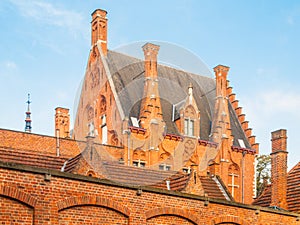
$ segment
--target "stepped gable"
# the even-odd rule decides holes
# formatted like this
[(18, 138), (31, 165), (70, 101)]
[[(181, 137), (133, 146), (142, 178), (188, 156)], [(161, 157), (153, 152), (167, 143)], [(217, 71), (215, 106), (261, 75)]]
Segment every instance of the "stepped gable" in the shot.
[[(173, 105), (176, 110), (178, 105), (185, 100), (187, 96), (188, 87), (191, 83), (193, 87), (193, 95), (201, 114), (200, 134), (199, 135), (202, 140), (210, 140), (210, 133), (216, 93), (215, 94), (216, 88), (215, 79), (191, 73), (158, 64), (158, 78), (160, 82), (159, 89), (161, 100), (163, 114), (163, 118), (166, 123), (167, 129), (167, 133), (179, 135), (176, 125), (172, 120), (173, 116)], [(143, 96), (144, 68), (144, 61), (126, 55), (112, 51), (108, 51), (107, 60), (114, 85), (124, 111), (125, 115), (139, 118), (141, 100), (141, 96)], [(235, 112), (234, 108), (230, 106), (229, 108), (232, 125), (232, 133), (234, 136), (234, 145), (239, 146), (238, 139), (242, 139), (246, 147), (248, 148), (252, 147), (244, 133), (243, 135), (243, 130)], [(179, 114), (177, 110), (174, 113), (176, 120)]]
[[(247, 148), (256, 150), (257, 155), (259, 150), (259, 145), (256, 141), (256, 137), (252, 133), (252, 128), (249, 127), (249, 121), (246, 120), (246, 115), (242, 112), (242, 108), (239, 104), (239, 100), (236, 99), (236, 95), (237, 94), (233, 93), (233, 88), (229, 85), (230, 83), (231, 82), (227, 81), (227, 90), (226, 90), (228, 98), (230, 105), (229, 103), (230, 120), (232, 128), (232, 135), (235, 137), (233, 145), (236, 146), (241, 147), (237, 140), (241, 138), (244, 142), (246, 147)], [(235, 126), (235, 128), (232, 127)]]
[(38, 154), (35, 152), (29, 152), (18, 149), (2, 148), (4, 147), (0, 148), (0, 160), (1, 162), (5, 162), (21, 164), (30, 166), (34, 167), (50, 169), (60, 170), (67, 158), (62, 157), (58, 157), (41, 153), (42, 154)]
[[(299, 162), (290, 170), (287, 176), (287, 196), (288, 210), (294, 212), (299, 212), (300, 206), (300, 162)], [(270, 206), (271, 202), (271, 185), (270, 183), (265, 189), (261, 195), (258, 198), (257, 197), (253, 203), (255, 205), (263, 206), (265, 207)]]

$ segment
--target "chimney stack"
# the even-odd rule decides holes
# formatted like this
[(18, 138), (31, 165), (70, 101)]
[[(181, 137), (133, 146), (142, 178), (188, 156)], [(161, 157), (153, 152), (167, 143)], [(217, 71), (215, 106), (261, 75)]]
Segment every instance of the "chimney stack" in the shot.
[(60, 107), (58, 107), (54, 110), (56, 111), (55, 116), (55, 135), (56, 137), (65, 138), (69, 138), (70, 136), (70, 120), (69, 109), (64, 108)]
[(271, 164), (271, 182), (272, 186), (271, 191), (271, 206), (276, 206), (287, 210), (287, 200), (286, 202), (287, 194), (287, 138), (287, 130), (281, 129), (276, 131), (272, 132), (272, 137), (271, 141), (272, 141)]
[(160, 46), (151, 43), (147, 43), (141, 48), (143, 48), (145, 59), (145, 76), (148, 77), (157, 77), (157, 57)]
[(106, 11), (101, 9), (97, 9), (92, 13), (91, 32), (91, 45), (93, 46), (100, 42), (101, 47), (102, 51), (105, 56), (107, 55), (107, 16), (106, 18), (107, 13)]
[(216, 94), (217, 98), (219, 96), (226, 97), (227, 95), (227, 78), (228, 72), (230, 68), (231, 67), (228, 67), (223, 65), (219, 65), (214, 68), (214, 69), (216, 81)]
[(142, 128), (148, 129), (151, 124), (156, 124), (157, 120), (162, 118), (162, 112), (159, 93), (158, 82), (157, 56), (160, 46), (150, 43), (146, 43), (142, 48), (144, 52), (145, 60), (144, 64), (145, 68), (145, 77), (144, 90), (143, 99), (141, 104), (140, 119), (140, 124)]

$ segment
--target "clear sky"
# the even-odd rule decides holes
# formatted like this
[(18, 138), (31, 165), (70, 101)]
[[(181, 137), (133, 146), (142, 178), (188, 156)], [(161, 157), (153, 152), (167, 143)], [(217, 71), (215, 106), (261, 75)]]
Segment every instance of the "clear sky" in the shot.
[(300, 144), (299, 132), (300, 124), (300, 75), (297, 67), (300, 63), (300, 2), (296, 0), (282, 1), (255, 0), (251, 1), (220, 0), (210, 1), (159, 0), (145, 1), (140, 0), (122, 1), (68, 0), (70, 1), (52, 0), (0, 0), (0, 89), (1, 97), (0, 128), (24, 131), (27, 93), (31, 93), (32, 107), (33, 133), (54, 135), (54, 109), (58, 106), (70, 108), (73, 117), (74, 100), (85, 71), (90, 45), (90, 15), (97, 8), (102, 8), (108, 11), (108, 45), (110, 49), (129, 43), (148, 40), (166, 41), (192, 51), (206, 63), (210, 69), (219, 64), (223, 64), (231, 67), (228, 77), (246, 116), (260, 145), (261, 153), (267, 155), (270, 151), (270, 132), (280, 128), (288, 129), (289, 168), (300, 160), (299, 148)]

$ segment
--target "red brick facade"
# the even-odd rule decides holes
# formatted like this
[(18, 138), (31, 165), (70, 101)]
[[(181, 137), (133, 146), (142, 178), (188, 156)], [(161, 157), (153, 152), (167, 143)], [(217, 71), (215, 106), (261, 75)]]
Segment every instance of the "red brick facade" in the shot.
[[(202, 109), (209, 104), (199, 97), (199, 88), (194, 78), (189, 75), (190, 82), (183, 86), (179, 91), (183, 93), (187, 91), (187, 97), (178, 109), (179, 117), (171, 119), (171, 115), (167, 118), (166, 114), (171, 114), (172, 108), (166, 113), (166, 93), (162, 93), (165, 84), (157, 61), (160, 47), (154, 44), (147, 43), (142, 47), (145, 55), (144, 61), (135, 61), (124, 66), (122, 63), (133, 59), (127, 56), (122, 59), (114, 58), (111, 51), (107, 50), (107, 19), (105, 10), (96, 10), (92, 15), (92, 46), (79, 102), (74, 128), (74, 139), (83, 141), (88, 134), (96, 137), (95, 142), (113, 146), (122, 146), (124, 150), (115, 152), (112, 148), (109, 152), (114, 160), (124, 161), (125, 165), (142, 165), (148, 168), (157, 169), (164, 166), (176, 171), (186, 169), (190, 170), (193, 165), (197, 165), (197, 174), (202, 176), (209, 173), (220, 177), (236, 201), (251, 204), (255, 195), (255, 170), (254, 166), (255, 156), (258, 152), (258, 146), (239, 105), (227, 80), (229, 67), (220, 65), (214, 68), (216, 80), (204, 81), (214, 83), (216, 91), (213, 114), (207, 116), (208, 109)], [(136, 105), (130, 106), (121, 96), (142, 86), (139, 97), (136, 92), (131, 95), (137, 99), (129, 99)], [(243, 139), (247, 146), (239, 146), (238, 139)], [(144, 83), (134, 87), (137, 77)], [(168, 83), (170, 84), (180, 82), (170, 77)], [(172, 132), (168, 133), (170, 123), (175, 124)], [(116, 69), (118, 62), (122, 64), (121, 70)], [(132, 117), (136, 117), (136, 124), (131, 124)], [(166, 74), (171, 68), (163, 68)], [(168, 94), (172, 95), (174, 90), (171, 88)], [(207, 133), (206, 137), (202, 138), (201, 133)], [(208, 144), (208, 139), (212, 140), (212, 146)], [(128, 113), (124, 111), (131, 106)], [(204, 116), (210, 117), (210, 121), (202, 122), (209, 119)], [(142, 68), (141, 72), (137, 72), (138, 68)], [(173, 70), (171, 75), (179, 71)], [(132, 116), (133, 110), (137, 114)]]
[[(80, 98), (72, 138), (69, 132), (69, 110), (60, 107), (56, 109), (55, 122), (55, 137), (0, 129), (0, 224), (44, 224), (59, 225), (86, 224), (153, 225), (184, 224), (215, 225), (219, 224), (246, 225), (255, 224), (259, 225), (298, 224), (299, 214), (246, 205), (251, 203), (255, 194), (255, 157), (258, 153), (258, 146), (243, 113), (227, 80), (229, 67), (221, 65), (214, 68), (216, 80), (157, 64), (159, 46), (149, 43), (144, 45), (145, 60), (140, 60), (107, 50), (107, 25), (106, 10), (96, 10), (92, 15), (92, 46)], [(282, 131), (273, 134), (272, 173), (274, 174), (272, 192), (273, 205), (286, 208), (286, 173), (281, 169), (286, 167), (286, 134)], [(169, 102), (164, 98), (168, 93)], [(168, 81), (163, 82), (162, 76)]]
[(38, 169), (22, 166), (0, 163), (0, 205), (10, 207), (1, 207), (0, 214), (0, 221), (4, 224), (49, 224), (53, 225), (58, 224), (128, 224), (132, 225), (149, 224), (194, 224), (209, 225), (224, 224), (247, 225), (253, 224), (262, 225), (287, 225), (297, 225), (297, 214), (275, 211), (270, 209), (232, 203), (225, 201), (210, 199), (198, 196), (151, 188), (142, 188), (142, 193), (137, 195), (137, 187), (117, 185), (112, 182), (95, 178), (69, 174), (51, 170)]

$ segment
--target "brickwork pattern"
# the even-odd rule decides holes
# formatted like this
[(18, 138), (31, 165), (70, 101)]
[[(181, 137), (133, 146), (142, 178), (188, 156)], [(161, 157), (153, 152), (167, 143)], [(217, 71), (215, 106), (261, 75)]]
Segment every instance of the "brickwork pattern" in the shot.
[(147, 220), (147, 225), (172, 225), (176, 224), (185, 225), (195, 225), (195, 223), (193, 223), (184, 218), (178, 217), (180, 216), (166, 215), (161, 215), (163, 216), (158, 216), (151, 218)]
[[(34, 207), (34, 225), (47, 224), (55, 225), (62, 224), (80, 224), (79, 221), (84, 221), (88, 224), (96, 223), (101, 224), (125, 224), (136, 225), (159, 222), (158, 223), (172, 224), (169, 220), (170, 218), (174, 222), (174, 217), (184, 224), (224, 224), (228, 223), (248, 225), (249, 224), (267, 224), (271, 225), (286, 224), (297, 225), (296, 218), (298, 214), (284, 213), (275, 213), (270, 210), (266, 209), (256, 213), (257, 208), (224, 201), (220, 201), (209, 199), (206, 205), (203, 198), (192, 195), (165, 191), (149, 188), (144, 188), (141, 195), (137, 195), (137, 188), (133, 188), (115, 185), (111, 183), (94, 178), (40, 169), (34, 169), (24, 166), (20, 167), (4, 164), (0, 164), (0, 179), (1, 195), (5, 198), (12, 198), (20, 204), (29, 203)], [(104, 220), (96, 220), (104, 213), (110, 218), (114, 218), (113, 222), (108, 222)], [(50, 181), (45, 180), (45, 173), (53, 172)], [(15, 206), (11, 202), (11, 208)], [(224, 218), (221, 220), (217, 218)], [(125, 222), (128, 217), (127, 223)]]
[(33, 220), (33, 209), (30, 207), (24, 204), (20, 204), (20, 202), (11, 199), (6, 197), (2, 197), (0, 194), (0, 224), (5, 225), (15, 225), (19, 224), (28, 225), (32, 224)]
[(59, 212), (59, 225), (71, 225), (69, 224), (75, 225), (86, 224), (84, 225), (104, 224), (115, 225), (113, 224), (120, 225), (124, 225), (128, 224), (128, 218), (127, 218), (122, 214), (113, 210), (107, 208), (96, 206), (85, 205), (81, 206), (78, 206), (66, 209)]

